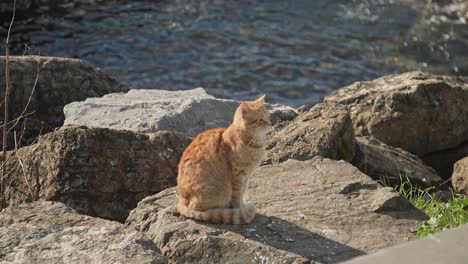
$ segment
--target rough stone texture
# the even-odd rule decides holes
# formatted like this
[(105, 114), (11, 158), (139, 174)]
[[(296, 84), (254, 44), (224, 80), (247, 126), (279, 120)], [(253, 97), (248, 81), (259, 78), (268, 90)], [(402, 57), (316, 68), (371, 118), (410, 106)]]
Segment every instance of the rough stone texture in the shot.
[(468, 194), (468, 156), (456, 162), (454, 166), (454, 171), (452, 177), (452, 184), (454, 188), (455, 191), (464, 194)]
[(450, 2), (442, 5), (437, 11), (448, 17), (452, 19), (458, 20), (463, 23), (466, 23), (468, 19), (468, 3), (467, 3), (463, 0), (453, 0), (451, 1), (447, 1), (445, 2)]
[(270, 120), (272, 124), (273, 125), (286, 121), (290, 121), (296, 118), (298, 115), (297, 111), (292, 109), (291, 107), (282, 105), (269, 105), (270, 111)]
[(396, 263), (405, 264), (449, 263), (456, 264), (466, 263), (467, 258), (466, 247), (468, 240), (468, 224), (439, 233), (434, 235), (430, 235), (426, 238), (415, 240), (382, 250), (370, 255), (359, 257), (343, 263), (344, 264), (392, 264)]
[(339, 160), (341, 159), (349, 161), (354, 157), (354, 137), (352, 124), (348, 112), (344, 106), (333, 104), (318, 104), (310, 110), (300, 115), (290, 122), (282, 122), (273, 127), (268, 136), (266, 157), (264, 163), (265, 164), (282, 162), (288, 159), (307, 160), (319, 155), (323, 157)]
[[(226, 127), (232, 122), (234, 113), (239, 104), (238, 101), (219, 99), (207, 94), (203, 88), (197, 88), (192, 90), (180, 91), (150, 90), (131, 90), (127, 93), (110, 94), (100, 98), (89, 98), (82, 102), (75, 102), (68, 105), (64, 108), (66, 119), (64, 124), (71, 124), (129, 130), (144, 133), (165, 130), (181, 133), (193, 137), (199, 133), (208, 129), (222, 127)], [(277, 105), (268, 105), (273, 113), (274, 121), (278, 122), (284, 119), (291, 119), (295, 112), (291, 107)]]
[(436, 186), (442, 183), (442, 178), (432, 168), (428, 166), (418, 157), (402, 149), (392, 147), (372, 137), (356, 137), (356, 154), (351, 163), (357, 167), (363, 172), (376, 180), (388, 180), (390, 186), (399, 185), (401, 181), (400, 176), (403, 181), (409, 180), (413, 184), (417, 186), (424, 187)]
[(409, 72), (404, 74), (391, 75), (367, 82), (358, 82), (336, 91), (324, 99), (328, 102), (334, 102), (349, 106), (356, 136), (371, 135), (389, 145), (402, 148), (418, 156), (437, 151), (455, 147), (468, 140), (468, 108), (466, 103), (468, 99), (468, 77), (451, 77), (434, 75), (420, 72)]
[(405, 241), (427, 216), (397, 194), (390, 188), (384, 188), (354, 167), (343, 161), (336, 161), (317, 157), (308, 161), (290, 160), (281, 164), (264, 166), (257, 171), (251, 180), (247, 200), (255, 202), (258, 213), (252, 224), (239, 226), (206, 224), (183, 218), (174, 213), (175, 195), (175, 188), (168, 189), (156, 195), (144, 198), (130, 214), (126, 223), (148, 234), (159, 247), (170, 263), (303, 263), (310, 260), (325, 263), (334, 263)]
[(97, 218), (81, 215), (61, 203), (42, 201), (23, 205), (16, 208), (10, 208), (0, 212), (0, 263), (26, 263), (30, 264), (55, 263), (141, 263), (167, 263), (154, 243), (143, 234), (122, 224)]
[[(64, 121), (63, 107), (70, 102), (83, 100), (89, 97), (103, 96), (108, 93), (127, 91), (128, 89), (98, 69), (80, 60), (64, 58), (33, 56), (12, 56), (10, 60), (10, 71), (12, 88), (9, 120), (15, 120), (23, 113), (27, 116), (20, 120), (14, 129), (18, 134), (17, 139), (22, 138), (21, 145), (27, 145), (36, 139), (39, 134), (43, 134), (53, 130), (53, 128), (62, 126)], [(5, 86), (5, 56), (0, 56), (0, 87), (4, 90)], [(13, 138), (11, 135), (8, 143), (9, 149), (14, 149)], [(0, 100), (4, 102), (4, 91), (0, 96)], [(21, 131), (24, 122), (25, 127), (24, 135)], [(3, 111), (0, 111), (0, 117), (3, 121)], [(27, 104), (32, 92), (32, 96), (29, 105)]]
[(468, 156), (468, 142), (460, 145), (454, 148), (431, 153), (421, 157), (425, 163), (429, 165), (433, 168), (445, 179), (449, 179), (453, 172), (453, 167), (456, 162), (464, 157)]
[[(7, 169), (10, 173), (6, 180), (9, 186), (6, 191), (6, 198), (10, 205), (17, 205), (24, 202), (37, 199), (59, 201), (63, 202), (82, 213), (120, 221), (125, 221), (129, 211), (136, 207), (138, 201), (149, 195), (154, 194), (166, 188), (176, 185), (177, 169), (178, 162), (186, 146), (190, 143), (190, 139), (182, 135), (163, 131), (151, 135), (139, 134), (129, 131), (122, 131), (100, 128), (72, 127), (65, 127), (57, 131), (42, 136), (37, 144), (22, 148), (17, 152), (9, 151)], [(22, 162), (18, 163), (18, 156)]]

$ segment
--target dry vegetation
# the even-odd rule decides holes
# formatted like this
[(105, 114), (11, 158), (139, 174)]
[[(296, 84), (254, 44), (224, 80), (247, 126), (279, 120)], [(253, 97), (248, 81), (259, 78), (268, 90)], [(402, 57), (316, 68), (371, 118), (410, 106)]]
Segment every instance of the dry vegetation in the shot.
[[(7, 207), (8, 203), (6, 195), (6, 190), (10, 187), (13, 177), (17, 177), (19, 175), (8, 175), (12, 172), (7, 170), (7, 150), (10, 149), (14, 150), (14, 158), (13, 162), (17, 163), (13, 167), (19, 166), (23, 170), (21, 170), (28, 189), (24, 191), (16, 190), (22, 192), (28, 197), (30, 201), (37, 200), (38, 196), (38, 190), (40, 189), (34, 187), (39, 185), (39, 180), (38, 175), (34, 175), (34, 177), (30, 177), (23, 168), (24, 168), (24, 160), (18, 151), (19, 143), (22, 139), (23, 132), (25, 129), (25, 118), (32, 113), (27, 113), (27, 111), (34, 94), (39, 75), (39, 66), (38, 68), (34, 84), (27, 102), (21, 114), (14, 119), (10, 121), (10, 111), (11, 100), (10, 95), (13, 88), (14, 90), (10, 77), (10, 60), (9, 47), (11, 30), (14, 23), (16, 12), (16, 0), (13, 0), (13, 11), (12, 16), (7, 33), (5, 44), (5, 86), (3, 106), (4, 116), (3, 114), (2, 131), (2, 153), (1, 157), (0, 194), (0, 211)], [(8, 138), (12, 135), (13, 139), (13, 146), (9, 146)], [(21, 126), (20, 133), (16, 133), (16, 128)]]
[(11, 90), (10, 79), (9, 56), (9, 42), (11, 30), (12, 26), (14, 22), (16, 10), (16, 0), (14, 0), (13, 9), (13, 15), (9, 27), (5, 44), (5, 58), (6, 56), (5, 65), (5, 83), (6, 85), (5, 89), (4, 102), (4, 111), (3, 130), (2, 134), (3, 138), (2, 147), (2, 161), (1, 159), (2, 172), (0, 182), (0, 211), (6, 207), (5, 189), (6, 169), (6, 163), (7, 137), (9, 118), (10, 88)]

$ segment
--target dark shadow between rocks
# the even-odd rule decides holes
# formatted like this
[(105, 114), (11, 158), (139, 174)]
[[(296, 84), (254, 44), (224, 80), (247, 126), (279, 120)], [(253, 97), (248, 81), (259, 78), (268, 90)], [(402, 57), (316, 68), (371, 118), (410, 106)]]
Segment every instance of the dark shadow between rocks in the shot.
[(379, 210), (375, 211), (375, 213), (384, 215), (389, 216), (395, 219), (408, 219), (420, 221), (425, 221), (429, 220), (429, 218), (425, 213), (420, 210), (416, 208), (413, 209), (415, 210), (407, 210), (403, 212), (402, 211), (388, 210)]
[(248, 225), (212, 225), (200, 222), (197, 223), (222, 229), (236, 233), (246, 238), (266, 245), (274, 248), (296, 254), (304, 257), (313, 261), (328, 263), (336, 263), (347, 260), (367, 253), (314, 233), (286, 220), (272, 216), (266, 216), (261, 214), (257, 214), (253, 222)]

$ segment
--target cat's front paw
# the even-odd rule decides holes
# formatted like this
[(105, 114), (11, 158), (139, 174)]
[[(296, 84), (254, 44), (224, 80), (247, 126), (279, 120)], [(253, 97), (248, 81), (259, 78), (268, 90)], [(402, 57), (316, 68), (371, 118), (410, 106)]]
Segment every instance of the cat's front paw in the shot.
[(249, 204), (245, 204), (244, 209), (243, 207), (245, 214), (246, 219), (247, 217), (247, 222), (251, 222), (254, 218), (256, 213), (256, 206), (252, 203), (247, 203)]

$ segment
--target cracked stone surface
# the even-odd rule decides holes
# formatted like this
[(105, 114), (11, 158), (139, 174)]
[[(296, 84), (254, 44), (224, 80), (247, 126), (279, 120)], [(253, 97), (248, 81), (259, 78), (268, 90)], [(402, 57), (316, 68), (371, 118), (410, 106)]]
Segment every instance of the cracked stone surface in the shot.
[(325, 98), (325, 102), (335, 102), (349, 107), (356, 135), (361, 136), (372, 136), (391, 146), (402, 148), (419, 156), (442, 150), (454, 148), (468, 141), (468, 108), (465, 104), (468, 100), (468, 77), (456, 77), (436, 75), (417, 71), (385, 76), (371, 81), (357, 82), (334, 92)]
[(351, 163), (367, 175), (371, 176), (374, 180), (380, 180), (385, 179), (390, 186), (400, 185), (401, 181), (410, 181), (413, 185), (425, 188), (433, 186), (437, 186), (442, 183), (442, 178), (438, 175), (436, 171), (424, 163), (424, 161), (415, 155), (408, 152), (402, 149), (392, 147), (372, 137), (356, 137), (356, 154)]
[(273, 127), (268, 136), (264, 164), (278, 163), (283, 162), (289, 159), (306, 160), (319, 156), (338, 160), (342, 159), (348, 161), (352, 159), (355, 153), (354, 135), (352, 123), (347, 108), (340, 105), (329, 103), (331, 104), (318, 104), (311, 109), (299, 114), (293, 121), (279, 123)]
[(82, 215), (61, 203), (57, 202), (40, 201), (4, 210), (0, 213), (0, 263), (26, 263), (31, 264), (54, 263), (58, 264), (75, 263), (123, 263), (133, 264), (147, 263), (158, 264), (166, 263), (165, 258), (161, 255), (159, 250), (153, 242), (143, 234), (122, 224), (102, 219)]
[[(81, 102), (74, 102), (65, 106), (65, 124), (70, 124), (130, 130), (136, 132), (148, 133), (163, 130), (181, 133), (193, 137), (208, 129), (226, 127), (233, 121), (234, 112), (241, 102), (227, 99), (219, 99), (207, 94), (203, 88), (190, 89), (192, 90), (176, 91), (154, 90), (141, 90), (133, 89), (126, 93), (109, 94), (99, 98), (89, 98)], [(267, 104), (271, 112), (272, 122), (278, 122), (293, 119), (297, 114), (293, 108), (287, 106)]]
[[(15, 130), (23, 145), (31, 144), (39, 135), (53, 130), (53, 128), (62, 126), (65, 119), (63, 108), (66, 104), (76, 101), (84, 100), (89, 97), (98, 97), (110, 93), (125, 92), (129, 89), (96, 67), (77, 59), (54, 57), (32, 56), (10, 56), (11, 83), (13, 88), (10, 97), (10, 120), (14, 120), (23, 113), (27, 116), (21, 119)], [(5, 57), (0, 55), (0, 87), (5, 88)], [(8, 144), (10, 150), (14, 148), (12, 132)], [(35, 86), (35, 90), (28, 105), (31, 92)], [(3, 91), (0, 95), (0, 102), (4, 101)], [(3, 111), (1, 111), (0, 117), (3, 121)], [(25, 125), (23, 131), (23, 120)]]
[(6, 198), (9, 205), (13, 206), (36, 199), (42, 200), (61, 201), (81, 213), (124, 222), (131, 209), (136, 208), (137, 202), (145, 197), (176, 185), (177, 170), (178, 162), (184, 150), (191, 140), (183, 135), (165, 131), (149, 134), (140, 134), (129, 131), (68, 126), (39, 138), (39, 143), (13, 151), (8, 152), (7, 172), (10, 171), (6, 180), (10, 187), (6, 189)]
[(337, 161), (318, 157), (307, 161), (288, 160), (282, 164), (261, 166), (250, 181), (247, 200), (256, 203), (258, 213), (252, 224), (239, 226), (227, 225), (213, 225), (182, 218), (173, 211), (176, 198), (176, 188), (171, 188), (142, 200), (128, 217), (126, 224), (148, 234), (171, 263), (307, 263), (311, 261), (322, 263), (334, 263), (406, 241), (427, 216), (409, 203), (390, 188), (384, 188), (353, 166), (343, 161)]

